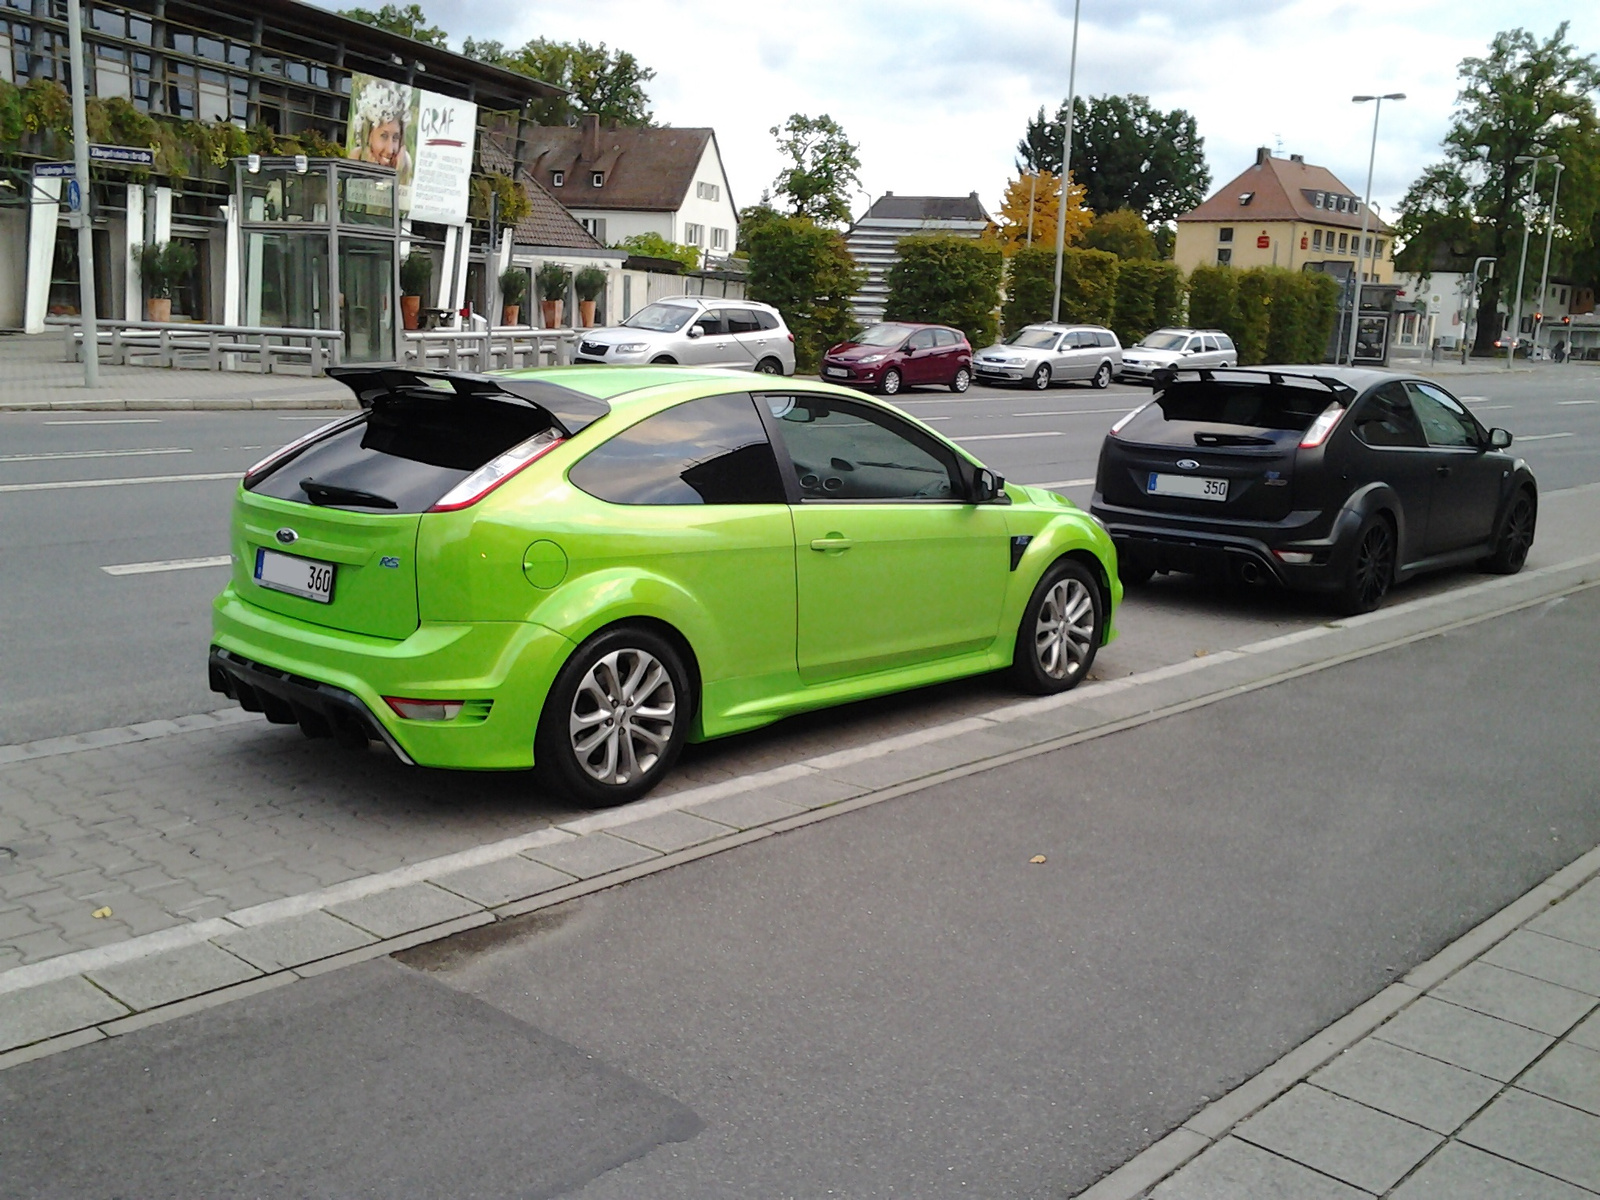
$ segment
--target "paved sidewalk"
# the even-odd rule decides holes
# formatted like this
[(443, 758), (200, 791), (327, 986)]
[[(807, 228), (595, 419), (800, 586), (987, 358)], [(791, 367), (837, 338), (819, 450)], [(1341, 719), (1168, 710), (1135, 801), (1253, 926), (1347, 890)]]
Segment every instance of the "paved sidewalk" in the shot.
[(98, 388), (84, 388), (82, 363), (64, 360), (64, 339), (58, 331), (39, 335), (0, 335), (0, 411), (103, 409), (218, 409), (355, 407), (355, 401), (347, 388), (329, 379), (289, 375), (100, 365)]
[(1600, 1195), (1600, 878), (1599, 850), (1591, 851), (1257, 1077), (1205, 1109), (1117, 1172), (1080, 1194), (1080, 1200), (1368, 1200), (1575, 1200)]

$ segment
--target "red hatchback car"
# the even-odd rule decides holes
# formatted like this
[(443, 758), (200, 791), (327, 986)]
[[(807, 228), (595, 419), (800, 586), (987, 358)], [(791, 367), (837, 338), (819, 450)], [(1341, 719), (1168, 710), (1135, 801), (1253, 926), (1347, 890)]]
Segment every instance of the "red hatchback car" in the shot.
[(855, 339), (832, 347), (822, 359), (821, 376), (824, 380), (857, 387), (875, 389), (886, 395), (898, 394), (904, 388), (920, 386), (944, 386), (957, 393), (966, 391), (971, 381), (972, 349), (963, 332), (946, 326), (891, 321), (866, 327)]

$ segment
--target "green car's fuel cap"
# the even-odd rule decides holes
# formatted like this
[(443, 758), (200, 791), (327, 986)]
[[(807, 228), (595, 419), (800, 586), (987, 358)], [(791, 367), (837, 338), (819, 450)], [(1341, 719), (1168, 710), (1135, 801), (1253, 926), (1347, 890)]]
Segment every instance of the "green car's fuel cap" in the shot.
[(557, 586), (565, 577), (568, 567), (567, 556), (560, 546), (550, 540), (537, 540), (529, 546), (523, 555), (523, 571), (529, 582), (537, 588), (548, 590)]

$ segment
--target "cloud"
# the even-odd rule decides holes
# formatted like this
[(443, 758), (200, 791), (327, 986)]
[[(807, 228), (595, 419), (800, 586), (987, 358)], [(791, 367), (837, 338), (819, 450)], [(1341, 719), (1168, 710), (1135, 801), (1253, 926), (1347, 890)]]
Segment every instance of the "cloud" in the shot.
[[(860, 145), (864, 191), (963, 195), (976, 189), (993, 210), (1013, 169), (1015, 143), (1040, 105), (1052, 112), (1067, 93), (1073, 0), (813, 0), (805, 5), (734, 5), (706, 0), (587, 0), (474, 0), (452, 5), (423, 0), (430, 17), (454, 37), (494, 38), (515, 46), (533, 36), (599, 42), (630, 51), (658, 73), (650, 88), (657, 119), (681, 126), (716, 128), (737, 202), (752, 203), (782, 167), (768, 130), (794, 112), (831, 113)], [(1352, 104), (1353, 92), (1405, 91), (1409, 99), (1382, 107), (1373, 197), (1389, 212), (1421, 169), (1437, 158), (1458, 88), (1456, 67), (1462, 57), (1482, 53), (1497, 29), (1520, 23), (1546, 37), (1560, 19), (1571, 18), (1574, 44), (1600, 51), (1600, 5), (1558, 0), (1527, 16), (1478, 0), (1136, 0), (1085, 0), (1079, 39), (1076, 81), (1080, 94), (1140, 93), (1161, 109), (1184, 108), (1196, 116), (1216, 186), (1243, 170), (1261, 145), (1304, 154), (1358, 191), (1365, 188), (1373, 106)]]

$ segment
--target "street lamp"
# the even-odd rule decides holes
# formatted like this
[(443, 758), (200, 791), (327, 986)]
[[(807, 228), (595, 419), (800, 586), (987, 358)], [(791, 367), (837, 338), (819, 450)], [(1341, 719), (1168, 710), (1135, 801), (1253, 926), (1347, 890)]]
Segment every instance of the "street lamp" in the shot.
[(1056, 246), (1052, 308), (1052, 322), (1059, 321), (1063, 265), (1066, 210), (1070, 188), (1070, 164), (1075, 103), (1075, 72), (1081, 0), (1074, 0), (1074, 19), (1069, 72), (1069, 88), (1064, 125), (1063, 158), (1060, 180), (1061, 190), (1056, 237)]
[(92, 388), (98, 384), (98, 332), (95, 307), (91, 192), (86, 121), (86, 83), (80, 0), (68, 0), (69, 51), (71, 62), (71, 102), (74, 154), (74, 171), (71, 183), (78, 189), (79, 209), (69, 213), (68, 222), (77, 229), (81, 328), (85, 387)]
[(1547, 222), (1547, 237), (1539, 290), (1539, 303), (1532, 336), (1533, 343), (1537, 346), (1541, 326), (1546, 307), (1546, 294), (1553, 236), (1554, 218), (1559, 190), (1559, 182), (1564, 165), (1557, 161), (1553, 164), (1556, 172)]
[[(1521, 256), (1517, 281), (1507, 361), (1508, 371), (1513, 367), (1516, 345), (1520, 336), (1520, 319), (1530, 228), (1527, 205), (1524, 205), (1523, 221), (1524, 225)], [(1529, 155), (1515, 156), (1514, 163), (1530, 163), (1529, 195), (1530, 199), (1535, 196), (1538, 167), (1544, 162), (1555, 163), (1559, 161), (1556, 154), (1535, 156)]]
[(1369, 159), (1369, 166), (1365, 194), (1363, 199), (1360, 238), (1357, 245), (1357, 259), (1347, 359), (1348, 364), (1353, 365), (1356, 348), (1363, 280), (1363, 266), (1367, 249), (1367, 236), (1379, 119), (1382, 102), (1386, 100), (1403, 101), (1406, 97), (1404, 93), (1392, 93), (1380, 95), (1357, 95), (1352, 97), (1352, 102), (1358, 103), (1376, 101)]

